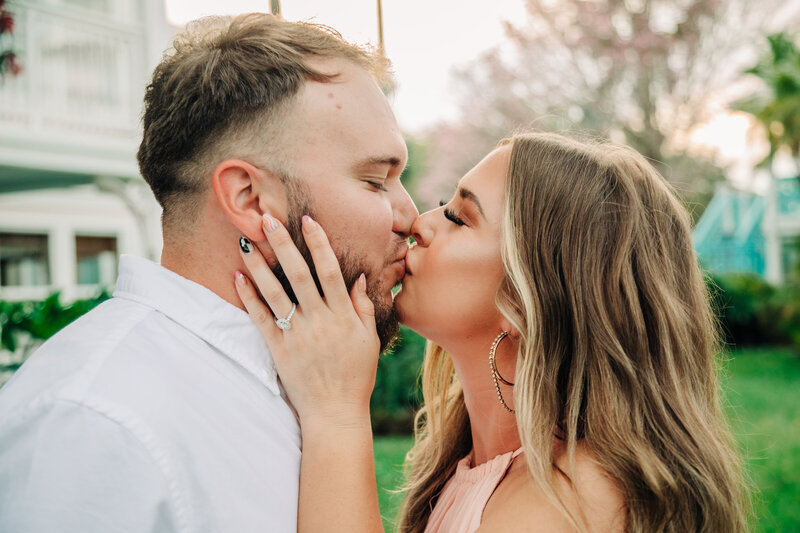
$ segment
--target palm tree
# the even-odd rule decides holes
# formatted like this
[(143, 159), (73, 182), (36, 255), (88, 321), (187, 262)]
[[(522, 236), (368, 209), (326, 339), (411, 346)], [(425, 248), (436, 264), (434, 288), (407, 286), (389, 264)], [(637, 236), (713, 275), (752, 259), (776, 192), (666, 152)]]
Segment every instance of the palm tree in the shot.
[(800, 50), (793, 40), (785, 33), (778, 33), (767, 37), (769, 50), (756, 65), (744, 72), (759, 77), (765, 86), (763, 90), (738, 103), (737, 108), (750, 113), (766, 128), (770, 150), (767, 160), (771, 160), (779, 149), (787, 147), (795, 159), (800, 161)]

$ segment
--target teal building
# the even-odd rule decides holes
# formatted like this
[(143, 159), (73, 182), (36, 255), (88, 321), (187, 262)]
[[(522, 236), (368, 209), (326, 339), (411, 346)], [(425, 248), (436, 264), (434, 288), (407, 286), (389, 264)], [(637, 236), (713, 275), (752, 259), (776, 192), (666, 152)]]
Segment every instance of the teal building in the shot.
[(736, 190), (726, 185), (720, 186), (693, 230), (694, 245), (703, 266), (714, 273), (747, 272), (756, 273), (776, 284), (783, 283), (790, 272), (795, 271), (800, 257), (800, 177), (775, 179), (773, 194), (762, 195)]

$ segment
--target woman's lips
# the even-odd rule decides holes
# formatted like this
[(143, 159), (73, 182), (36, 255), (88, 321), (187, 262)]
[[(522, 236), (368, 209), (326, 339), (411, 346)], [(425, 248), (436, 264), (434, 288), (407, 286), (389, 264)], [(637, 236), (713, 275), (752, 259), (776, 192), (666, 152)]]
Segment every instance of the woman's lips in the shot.
[(409, 248), (406, 254), (405, 261), (405, 275), (408, 276), (412, 275), (412, 270), (410, 267), (408, 259), (416, 245), (416, 243), (412, 243), (409, 247)]

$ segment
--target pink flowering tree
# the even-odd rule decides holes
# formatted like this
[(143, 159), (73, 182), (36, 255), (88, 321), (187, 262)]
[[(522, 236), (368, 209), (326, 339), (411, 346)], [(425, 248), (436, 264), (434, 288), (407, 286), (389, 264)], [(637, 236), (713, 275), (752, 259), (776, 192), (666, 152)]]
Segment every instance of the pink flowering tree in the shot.
[(655, 162), (656, 166), (686, 194), (696, 198), (710, 193), (710, 182), (721, 177), (721, 169), (689, 152), (689, 136), (693, 129), (727, 104), (719, 99), (736, 99), (742, 69), (752, 63), (756, 53), (753, 46), (768, 28), (800, 21), (800, 7), (796, 0), (606, 0), (527, 0), (527, 20), (506, 23), (507, 42), (459, 70), (455, 78), (456, 96), (463, 107), (460, 120), (433, 128), (430, 137), (428, 178), (420, 182), (415, 194), (422, 204), (430, 205), (442, 195), (451, 193), (455, 181), (502, 138), (522, 128), (589, 131), (595, 136), (630, 145)]

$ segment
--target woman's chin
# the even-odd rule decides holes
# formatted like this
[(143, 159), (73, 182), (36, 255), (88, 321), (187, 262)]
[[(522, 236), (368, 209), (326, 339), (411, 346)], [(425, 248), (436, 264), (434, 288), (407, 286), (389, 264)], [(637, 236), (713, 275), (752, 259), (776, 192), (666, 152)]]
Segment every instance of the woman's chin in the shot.
[(398, 321), (406, 327), (426, 338), (428, 338), (423, 332), (427, 332), (430, 328), (431, 324), (420, 323), (425, 312), (424, 308), (420, 310), (418, 294), (414, 291), (414, 287), (409, 287), (404, 282), (402, 286), (394, 296), (394, 307)]

